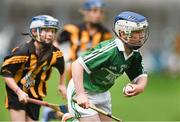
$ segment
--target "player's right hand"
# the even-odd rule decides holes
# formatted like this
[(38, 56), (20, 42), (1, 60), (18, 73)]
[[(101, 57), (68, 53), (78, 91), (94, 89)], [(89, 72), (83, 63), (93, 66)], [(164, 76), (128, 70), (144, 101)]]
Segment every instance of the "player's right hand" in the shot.
[(90, 103), (86, 94), (82, 93), (80, 94), (78, 94), (76, 98), (77, 104), (83, 108), (88, 109), (90, 107)]
[(19, 101), (25, 104), (25, 103), (29, 102), (27, 100), (29, 96), (27, 96), (29, 95), (20, 89), (19, 90), (17, 93)]

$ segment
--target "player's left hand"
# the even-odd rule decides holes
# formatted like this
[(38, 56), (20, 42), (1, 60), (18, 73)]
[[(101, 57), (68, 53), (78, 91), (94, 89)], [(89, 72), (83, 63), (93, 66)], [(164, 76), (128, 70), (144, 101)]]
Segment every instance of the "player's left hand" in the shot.
[(59, 85), (58, 88), (58, 90), (63, 97), (66, 98), (67, 93), (66, 88), (66, 86), (64, 85)]
[(137, 84), (136, 84), (135, 84), (130, 83), (126, 85), (129, 85), (133, 88), (129, 91), (131, 92), (126, 92), (125, 95), (126, 97), (130, 97), (135, 96), (144, 91), (144, 89), (141, 85)]

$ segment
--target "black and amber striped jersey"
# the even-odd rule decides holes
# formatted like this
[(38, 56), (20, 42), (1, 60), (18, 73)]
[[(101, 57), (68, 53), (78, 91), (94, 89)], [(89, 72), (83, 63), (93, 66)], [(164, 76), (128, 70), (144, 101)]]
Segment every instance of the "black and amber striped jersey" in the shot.
[[(23, 45), (12, 50), (11, 54), (10, 54), (4, 58), (4, 61), (1, 68), (1, 75), (4, 77), (12, 77), (21, 89), (26, 92), (30, 96), (34, 97), (35, 98), (41, 98), (46, 96), (46, 92), (47, 88), (46, 82), (50, 76), (52, 68), (53, 67), (57, 68), (60, 74), (63, 74), (64, 70), (64, 58), (62, 53), (60, 50), (53, 46), (51, 49), (49, 57), (45, 60), (39, 63), (38, 58), (38, 57), (35, 52), (35, 48), (33, 40), (29, 42), (28, 42)], [(7, 85), (6, 87), (8, 92), (13, 92)]]
[(107, 40), (113, 37), (110, 31), (106, 28), (100, 24), (97, 24), (95, 28), (97, 29), (97, 31), (96, 33), (92, 35), (88, 32), (86, 28), (85, 23), (81, 23), (83, 24), (76, 25), (72, 24), (68, 24), (64, 26), (64, 30), (62, 31), (60, 35), (59, 40), (60, 43), (66, 41), (70, 41), (70, 46), (69, 59), (70, 61), (74, 61), (81, 53), (89, 49), (94, 47), (102, 41)]

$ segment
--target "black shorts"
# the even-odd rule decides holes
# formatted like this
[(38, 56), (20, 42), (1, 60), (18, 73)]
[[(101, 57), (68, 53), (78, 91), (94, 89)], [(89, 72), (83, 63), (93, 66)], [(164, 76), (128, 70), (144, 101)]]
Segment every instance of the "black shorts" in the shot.
[[(24, 104), (20, 102), (19, 103), (18, 97), (12, 90), (8, 89), (6, 89), (7, 91), (7, 101), (8, 107), (7, 105), (8, 109), (23, 110), (25, 110), (26, 114), (28, 114), (28, 116), (32, 119), (37, 121), (39, 118), (40, 109), (40, 105), (38, 105), (30, 103)], [(42, 100), (41, 98), (40, 100)]]

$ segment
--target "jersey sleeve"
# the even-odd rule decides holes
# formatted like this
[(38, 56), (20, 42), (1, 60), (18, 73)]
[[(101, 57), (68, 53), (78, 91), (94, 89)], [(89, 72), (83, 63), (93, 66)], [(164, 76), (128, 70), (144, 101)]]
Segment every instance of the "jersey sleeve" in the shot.
[(99, 68), (100, 68), (107, 65), (109, 62), (109, 61), (113, 55), (114, 52), (112, 51), (114, 51), (112, 47), (104, 46), (106, 47), (101, 48), (102, 45), (99, 45), (95, 48), (93, 48), (85, 53), (85, 54), (78, 58), (79, 63), (82, 65), (86, 72), (90, 74), (93, 71), (99, 70)]
[(0, 75), (2, 75), (4, 77), (14, 77), (16, 73), (16, 72), (21, 66), (21, 64), (19, 63), (15, 64), (11, 64), (4, 66), (1, 67)]
[(125, 71), (127, 75), (131, 81), (135, 82), (138, 77), (143, 76), (141, 75), (147, 76), (147, 73), (144, 69), (142, 55), (141, 57), (140, 53), (138, 53), (133, 60), (131, 66)]
[(54, 67), (56, 67), (61, 75), (62, 74), (64, 73), (65, 66), (64, 68), (65, 64), (64, 57), (62, 56), (63, 57), (58, 57), (55, 64), (54, 63)]
[(14, 77), (16, 73), (22, 66), (24, 64), (28, 61), (29, 56), (28, 56), (23, 53), (25, 51), (21, 50), (20, 51), (17, 47), (17, 49), (13, 49), (13, 53), (12, 51), (8, 56), (5, 57), (3, 62), (1, 66), (0, 76), (1, 75), (4, 77)]
[(54, 62), (52, 66), (56, 68), (57, 68), (57, 69), (61, 75), (62, 74), (64, 73), (65, 63), (63, 54), (59, 49), (57, 50), (53, 53), (52, 62)]

